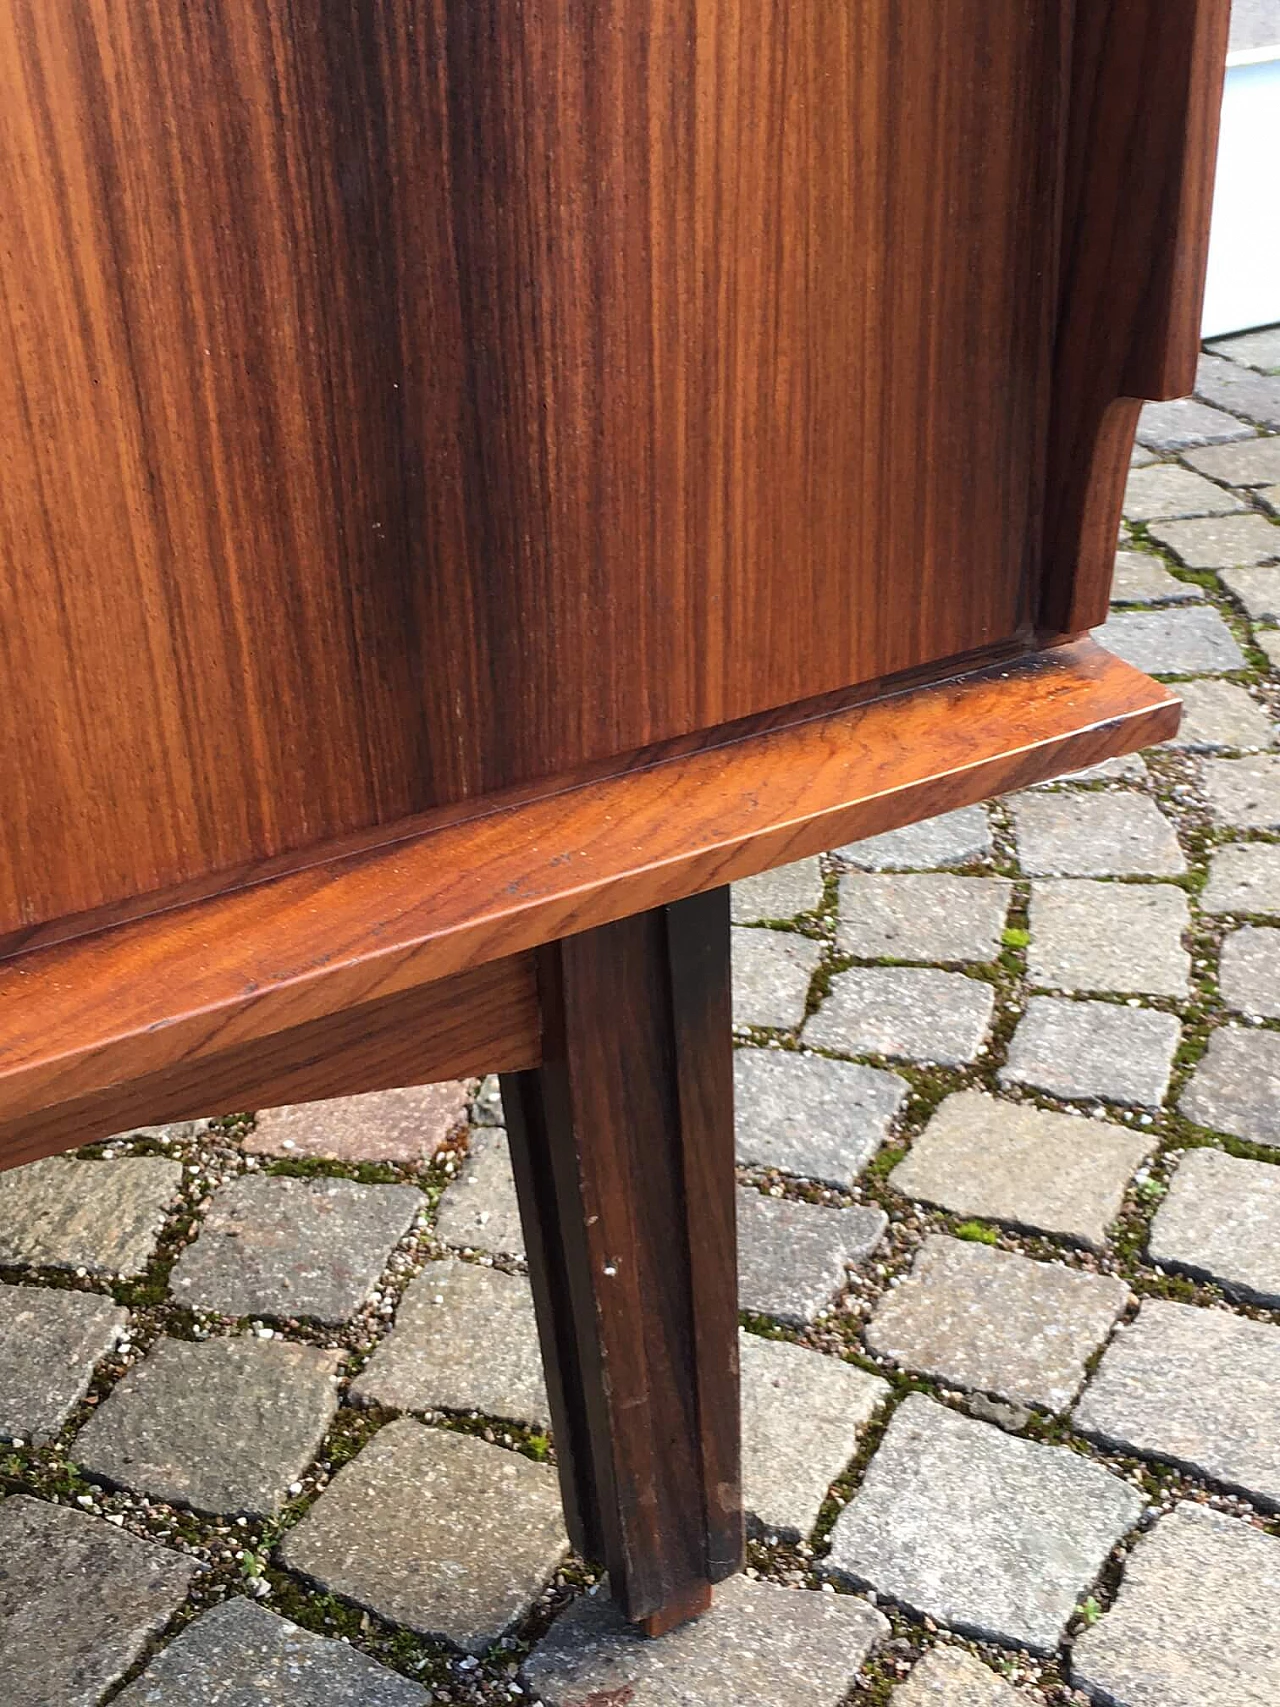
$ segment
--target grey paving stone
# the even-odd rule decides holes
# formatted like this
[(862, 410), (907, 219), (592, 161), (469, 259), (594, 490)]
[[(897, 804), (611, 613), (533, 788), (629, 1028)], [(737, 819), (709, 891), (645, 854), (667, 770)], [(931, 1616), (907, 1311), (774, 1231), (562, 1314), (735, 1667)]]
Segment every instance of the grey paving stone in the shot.
[(1154, 1138), (1110, 1123), (999, 1100), (975, 1089), (946, 1097), (906, 1157), (890, 1174), (890, 1184), (903, 1195), (962, 1214), (1061, 1235), (1094, 1249), (1104, 1244), (1108, 1227), (1118, 1214), (1127, 1182), (1154, 1143)]
[(321, 1638), (239, 1595), (209, 1610), (184, 1629), (116, 1699), (120, 1707), (425, 1707), (432, 1698), (422, 1686), (390, 1671), (342, 1641)]
[(1147, 1298), (1133, 1324), (1118, 1331), (1074, 1412), (1076, 1429), (1111, 1448), (1168, 1461), (1245, 1492), (1270, 1510), (1280, 1509), (1280, 1328), (1218, 1310)]
[(560, 1617), (525, 1661), (521, 1677), (534, 1698), (550, 1707), (798, 1707), (840, 1707), (871, 1647), (890, 1633), (887, 1619), (860, 1599), (785, 1588), (737, 1575), (717, 1586), (711, 1611), (654, 1642), (624, 1621), (603, 1592), (584, 1594)]
[(1280, 555), (1280, 530), (1263, 516), (1252, 513), (1233, 517), (1151, 523), (1149, 527), (1150, 536), (1175, 555), (1188, 569), (1221, 570), (1269, 561)]
[(1220, 444), (1253, 436), (1250, 428), (1232, 416), (1193, 399), (1188, 398), (1170, 402), (1147, 403), (1141, 411), (1137, 432), (1139, 442), (1154, 450), (1172, 452), (1199, 446)]
[(207, 1118), (127, 1128), (108, 1139), (107, 1143), (127, 1142), (140, 1139), (152, 1139), (167, 1143), (183, 1143), (202, 1136), (208, 1132), (213, 1122)]
[(1175, 875), (1187, 869), (1172, 826), (1149, 797), (1135, 793), (1032, 793), (1015, 795), (1009, 803), (1013, 815), (1020, 863), (1029, 874), (1039, 876)]
[(1148, 466), (1160, 460), (1159, 456), (1139, 443), (1135, 442), (1131, 450), (1130, 459), (1130, 467), (1135, 468)]
[(1072, 1681), (1098, 1701), (1121, 1707), (1273, 1707), (1280, 1698), (1280, 1631), (1275, 1614), (1280, 1598), (1280, 1541), (1243, 1521), (1185, 1501), (1136, 1542), (1127, 1560), (1115, 1606), (1077, 1640), (1072, 1654)]
[(501, 1098), (500, 1080), (497, 1075), (490, 1074), (483, 1079), (471, 1105), (471, 1119), (475, 1125), (505, 1128), (505, 1115)]
[(217, 1337), (200, 1343), (161, 1338), (142, 1362), (123, 1377), (72, 1443), (71, 1458), (93, 1477), (165, 1501), (210, 1514), (260, 1516), (272, 1514), (284, 1504), (288, 1488), (313, 1459), (337, 1409), (336, 1373), (342, 1353), (275, 1339)]
[(0, 1439), (45, 1442), (55, 1435), (87, 1392), (95, 1364), (114, 1346), (127, 1320), (127, 1312), (102, 1295), (59, 1289), (0, 1285)]
[(885, 1070), (790, 1051), (740, 1048), (734, 1054), (736, 1150), (740, 1164), (768, 1167), (843, 1188), (850, 1186), (884, 1140), (910, 1089), (902, 1078)]
[(543, 1427), (550, 1421), (530, 1285), (527, 1279), (453, 1258), (431, 1263), (410, 1284), (398, 1308), (394, 1327), (351, 1388), (352, 1399), (399, 1411), (476, 1410), (488, 1415)]
[(435, 1230), (441, 1242), (458, 1249), (472, 1249), (523, 1259), (525, 1255), (524, 1239), (506, 1132), (499, 1128), (487, 1128), (471, 1131), (468, 1154), (455, 1181), (441, 1194)]
[(1111, 758), (1075, 771), (1064, 773), (1045, 782), (1033, 785), (1036, 789), (1044, 789), (1103, 781), (1116, 781), (1146, 783), (1148, 775), (1140, 757), (1135, 753)]
[(995, 1005), (992, 985), (961, 973), (911, 967), (853, 968), (833, 978), (830, 993), (803, 1030), (806, 1044), (855, 1054), (866, 1053), (946, 1065), (963, 1065), (975, 1059), (986, 1038)]
[(739, 1304), (742, 1310), (801, 1325), (809, 1324), (845, 1284), (847, 1267), (864, 1259), (877, 1247), (887, 1226), (887, 1218), (880, 1208), (858, 1206), (839, 1208), (768, 1196), (748, 1188), (738, 1188)]
[(1272, 437), (1251, 437), (1232, 444), (1210, 446), (1187, 452), (1183, 460), (1205, 474), (1238, 487), (1261, 487), (1280, 480), (1280, 436)]
[(167, 1211), (177, 1197), (183, 1170), (178, 1161), (149, 1157), (91, 1161), (56, 1156), (0, 1173), (0, 1263), (87, 1270), (90, 1274), (136, 1276), (144, 1271), (155, 1249)]
[(0, 1700), (8, 1707), (97, 1707), (104, 1692), (137, 1661), (150, 1638), (162, 1629), (182, 1601), (199, 1569), (195, 1561), (121, 1531), (99, 1518), (17, 1494), (0, 1501)]
[(451, 1081), (259, 1111), (253, 1131), (243, 1140), (245, 1152), (278, 1156), (317, 1157), (353, 1162), (363, 1161), (414, 1164), (428, 1160), (464, 1125), (470, 1088), (466, 1081)]
[(960, 1633), (1049, 1653), (1056, 1649), (1079, 1598), (1090, 1588), (1114, 1543), (1138, 1520), (1144, 1502), (1130, 1486), (1072, 1451), (1019, 1439), (912, 1393), (899, 1407), (860, 1487), (834, 1526), (828, 1568)]
[(1237, 568), (1223, 571), (1220, 578), (1224, 586), (1236, 597), (1250, 617), (1256, 621), (1275, 622), (1280, 614), (1280, 565)]
[(863, 1333), (868, 1347), (910, 1371), (925, 1374), (951, 1385), (993, 1394), (1014, 1402), (1061, 1410), (1070, 1404), (1085, 1379), (1087, 1361), (1104, 1341), (1131, 1298), (1127, 1286), (1119, 1280), (1044, 1263), (986, 1245), (935, 1235), (925, 1240), (906, 1279), (884, 1296)]
[(1217, 1282), (1230, 1296), (1280, 1309), (1280, 1166), (1242, 1159), (1208, 1147), (1189, 1151), (1179, 1160), (1170, 1188), (1153, 1221), (1148, 1242), (1149, 1258), (1165, 1267)]
[(1227, 1006), (1238, 1011), (1273, 1018), (1280, 1017), (1280, 928), (1245, 925), (1230, 933), (1222, 944), (1219, 981), (1221, 998)]
[(805, 1538), (812, 1531), (829, 1488), (852, 1459), (865, 1426), (892, 1391), (888, 1383), (841, 1360), (797, 1345), (745, 1333), (740, 1335), (744, 1498), (745, 1508), (761, 1530), (793, 1539)]
[(1280, 516), (1280, 483), (1257, 489), (1257, 495), (1273, 514)]
[(993, 846), (985, 807), (971, 806), (955, 810), (912, 825), (840, 847), (836, 852), (847, 866), (871, 870), (922, 869), (965, 865), (989, 856)]
[(1123, 508), (1125, 517), (1134, 521), (1173, 519), (1239, 513), (1247, 507), (1238, 496), (1199, 474), (1172, 464), (1157, 464), (1131, 471), (1127, 479)]
[(1013, 1036), (1001, 1082), (1025, 1084), (1065, 1098), (1096, 1098), (1150, 1107), (1158, 1106), (1166, 1092), (1181, 1029), (1175, 1015), (1102, 1002), (1032, 997)]
[(1029, 914), (1028, 977), (1033, 985), (1068, 991), (1184, 996), (1189, 988), (1190, 956), (1182, 945), (1182, 934), (1192, 922), (1185, 893), (1171, 885), (1105, 883), (1087, 880), (1033, 882)]
[(1266, 375), (1216, 355), (1201, 355), (1197, 366), (1196, 394), (1213, 404), (1271, 429), (1280, 429), (1280, 378)]
[[(1242, 651), (1220, 614), (1208, 605), (1189, 605), (1184, 608), (1113, 612), (1095, 634), (1101, 644), (1137, 668), (1156, 675), (1221, 674), (1247, 667)], [(1188, 523), (1172, 525), (1198, 526), (1210, 524)]]
[(1148, 553), (1122, 549), (1116, 555), (1111, 595), (1112, 602), (1146, 604), (1201, 602), (1203, 597), (1202, 590), (1196, 585), (1178, 580), (1157, 557)]
[(816, 941), (790, 931), (734, 927), (732, 931), (732, 990), (734, 1025), (793, 1028), (803, 1021), (809, 985), (822, 957), (821, 945)]
[(1025, 1700), (972, 1655), (961, 1649), (939, 1646), (931, 1649), (913, 1668), (907, 1683), (896, 1689), (891, 1696), (891, 1707), (1025, 1707)]
[(1274, 326), (1209, 342), (1207, 348), (1213, 353), (1265, 373), (1280, 372), (1280, 327)]
[(1273, 672), (1280, 668), (1280, 630), (1254, 628), (1254, 642), (1262, 651), (1269, 661), (1269, 669)]
[(1181, 682), (1177, 690), (1185, 708), (1179, 733), (1166, 744), (1177, 749), (1196, 751), (1234, 750), (1258, 750), (1275, 746), (1278, 728), (1244, 688), (1218, 679)]
[(244, 1175), (221, 1187), (212, 1198), (196, 1240), (183, 1251), (171, 1274), (171, 1292), (180, 1303), (233, 1316), (307, 1317), (331, 1324), (345, 1321), (367, 1298), (400, 1238), (408, 1232), (427, 1200), (414, 1186), (364, 1185), (345, 1179)]
[(840, 879), (836, 946), (840, 952), (865, 959), (892, 959), (930, 962), (989, 961), (997, 957), (1013, 887), (1006, 879), (945, 874), (880, 874), (852, 873)]
[(1207, 1049), (1179, 1101), (1180, 1112), (1197, 1124), (1260, 1144), (1280, 1146), (1280, 1035), (1272, 1032), (1227, 1025), (1213, 1032)]
[(972, 1416), (1000, 1427), (1012, 1433), (1022, 1433), (1027, 1427), (1033, 1415), (1027, 1406), (995, 1399), (984, 1393), (971, 1393), (968, 1398), (967, 1409)]
[(802, 913), (811, 912), (822, 903), (824, 888), (820, 861), (814, 857), (768, 871), (734, 883), (731, 887), (731, 913), (734, 924), (747, 924), (762, 920), (791, 919)]
[(1217, 915), (1227, 913), (1280, 915), (1280, 846), (1261, 843), (1245, 843), (1224, 846), (1214, 851), (1211, 856), (1209, 878), (1200, 898), (1200, 911)]
[(1202, 767), (1202, 787), (1207, 803), (1218, 821), (1232, 828), (1255, 829), (1280, 829), (1280, 757), (1263, 754), (1237, 759), (1206, 759)]
[(283, 1564), (317, 1582), (324, 1591), (341, 1594), (378, 1615), (425, 1636), (440, 1637), (472, 1653), (480, 1653), (526, 1612), (567, 1551), (556, 1470), (480, 1440), (402, 1419), (386, 1425), (337, 1476), (300, 1523), (286, 1534), (279, 1550)]

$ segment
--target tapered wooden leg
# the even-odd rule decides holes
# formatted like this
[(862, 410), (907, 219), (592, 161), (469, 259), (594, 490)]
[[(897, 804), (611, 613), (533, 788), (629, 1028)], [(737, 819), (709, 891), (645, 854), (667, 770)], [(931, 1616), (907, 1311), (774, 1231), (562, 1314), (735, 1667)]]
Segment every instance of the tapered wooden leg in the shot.
[(743, 1543), (740, 1478), (728, 891), (723, 889), (565, 939), (543, 951), (539, 974), (544, 1030), (544, 1066), (502, 1078), (502, 1087), (542, 1342), (568, 1527), (576, 1549), (608, 1567), (612, 1594), (628, 1617), (656, 1635), (706, 1608), (712, 1584), (742, 1567)]

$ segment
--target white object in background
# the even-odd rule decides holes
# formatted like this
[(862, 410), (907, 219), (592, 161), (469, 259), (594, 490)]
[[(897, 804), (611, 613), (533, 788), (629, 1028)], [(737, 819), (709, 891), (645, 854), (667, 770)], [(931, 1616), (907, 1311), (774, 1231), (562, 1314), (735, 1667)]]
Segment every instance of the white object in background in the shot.
[(1215, 187), (1202, 336), (1210, 337), (1280, 322), (1280, 0), (1236, 0), (1233, 10)]

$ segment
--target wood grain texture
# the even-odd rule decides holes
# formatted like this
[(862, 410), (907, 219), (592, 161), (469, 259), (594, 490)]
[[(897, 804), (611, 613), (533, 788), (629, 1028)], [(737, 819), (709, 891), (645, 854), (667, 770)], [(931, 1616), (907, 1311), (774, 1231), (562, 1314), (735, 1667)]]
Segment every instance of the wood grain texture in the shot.
[(1036, 646), (1101, 614), (1133, 400), (1180, 385), (1194, 337), (1226, 0), (600, 0), (190, 0), (0, 0), (0, 1167), (147, 1121), (502, 1069), (571, 1532), (609, 1567), (615, 1598), (653, 1633), (694, 1614), (741, 1560), (727, 888), (729, 880), (1161, 739), (1177, 726), (1176, 698), (1089, 643)]
[(1176, 730), (1180, 707), (1175, 695), (1085, 640), (934, 686), (907, 691), (533, 800), (219, 897), (0, 961), (0, 1127), (53, 1101), (65, 1101), (201, 1059), (739, 877), (1163, 739)]
[(533, 956), (528, 954), (485, 963), (468, 971), (313, 1019), (298, 1026), (247, 1039), (78, 1096), (72, 1079), (59, 1081), (41, 1108), (15, 1119), (0, 1117), (0, 1169), (19, 1165), (141, 1125), (211, 1116), (497, 1072), (525, 1071), (537, 1066), (542, 1056), (541, 1023)]
[(1033, 614), (1070, 0), (863, 0), (856, 6), (760, 0), (333, 1), (297, 7), (272, 0), (0, 0), (0, 677), (0, 933), (169, 887), (765, 710), (1010, 640)]
[(611, 1595), (627, 1616), (658, 1632), (705, 1608), (711, 1584), (741, 1568), (744, 1544), (740, 1476), (734, 1143), (728, 890), (723, 888), (572, 936), (539, 952), (545, 1059), (540, 1071), (503, 1079), (503, 1093), (544, 1350), (565, 1505), (575, 1548), (608, 1568)]
[(1074, 34), (1057, 339), (1047, 475), (1040, 626), (1051, 633), (1077, 633), (1105, 621), (1125, 482), (1141, 401), (1176, 398), (1192, 391), (1198, 351), (1230, 0), (1078, 0)]

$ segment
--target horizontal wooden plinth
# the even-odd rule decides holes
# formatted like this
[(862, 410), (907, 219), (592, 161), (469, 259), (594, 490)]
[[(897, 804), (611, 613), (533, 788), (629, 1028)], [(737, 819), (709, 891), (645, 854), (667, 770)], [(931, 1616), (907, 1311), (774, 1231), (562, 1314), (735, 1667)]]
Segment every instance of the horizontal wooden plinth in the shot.
[(76, 1095), (71, 1086), (34, 1112), (0, 1118), (0, 1169), (54, 1154), (138, 1125), (189, 1119), (498, 1072), (514, 1072), (536, 1067), (541, 1059), (541, 1022), (531, 953), (486, 963), (469, 971), (214, 1050), (177, 1059), (150, 1073)]
[[(433, 829), (415, 837), (0, 961), (0, 1160), (18, 1162), (111, 1129), (93, 1116), (96, 1098), (118, 1124), (148, 1116), (145, 1104), (131, 1114), (129, 1085), (146, 1085), (152, 1119), (159, 1118), (167, 1074), (182, 1085), (182, 1106), (210, 1085), (210, 1111), (246, 1105), (267, 1092), (299, 1098), (332, 1095), (344, 1053), (359, 1048), (363, 1064), (349, 1090), (482, 1068), (528, 1066), (537, 1049), (525, 953), (541, 943), (1164, 739), (1177, 728), (1177, 697), (1085, 639), (946, 682), (820, 715)], [(466, 984), (446, 1003), (456, 1047), (434, 1047), (435, 1024), (422, 1015), (417, 1053), (400, 1042), (376, 1069), (377, 1044), (353, 1038), (325, 1051), (323, 1021), (342, 1029), (347, 1009), (394, 1015), (391, 999), (497, 961), (510, 962), (473, 1000), (491, 1021), (468, 1035)], [(53, 1116), (56, 1109), (77, 1109), (82, 1136), (67, 1136)], [(300, 1055), (269, 1042), (303, 1038)], [(493, 1052), (488, 1062), (470, 1059), (481, 1045)]]

